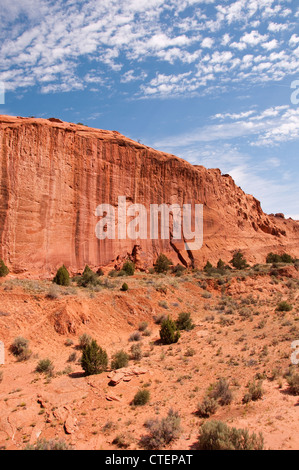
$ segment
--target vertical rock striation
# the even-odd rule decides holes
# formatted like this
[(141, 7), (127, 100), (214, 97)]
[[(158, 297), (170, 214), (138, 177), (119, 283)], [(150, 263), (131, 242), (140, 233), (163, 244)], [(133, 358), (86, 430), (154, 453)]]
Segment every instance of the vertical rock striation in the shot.
[[(138, 265), (146, 267), (150, 265), (159, 252), (165, 252), (176, 262), (202, 266), (206, 261), (229, 260), (234, 249), (243, 249), (250, 261), (263, 262), (268, 251), (287, 251), (294, 256), (299, 255), (299, 223), (290, 219), (286, 220), (279, 214), (268, 216), (262, 210), (260, 204), (253, 196), (247, 195), (237, 186), (229, 175), (222, 175), (219, 169), (207, 169), (202, 166), (194, 166), (178, 157), (160, 152), (126, 138), (117, 132), (100, 130), (54, 120), (23, 118), (0, 116), (0, 230), (1, 256), (13, 272), (50, 276), (63, 262), (73, 273), (82, 270), (86, 264), (95, 267), (107, 265), (122, 259), (129, 253), (137, 254)], [(151, 240), (149, 236), (146, 240), (99, 240), (94, 233), (99, 218), (94, 214), (98, 204), (109, 203), (117, 209), (118, 196), (126, 196), (127, 204), (140, 203), (148, 209), (150, 204), (169, 204), (200, 203), (204, 205), (204, 240), (202, 249), (194, 252), (185, 252), (183, 244), (171, 240)]]

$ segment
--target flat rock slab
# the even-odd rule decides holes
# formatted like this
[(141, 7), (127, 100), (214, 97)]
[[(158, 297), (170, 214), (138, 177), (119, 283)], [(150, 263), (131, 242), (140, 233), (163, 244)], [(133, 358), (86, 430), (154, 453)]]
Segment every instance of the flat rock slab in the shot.
[(108, 378), (110, 379), (109, 385), (114, 386), (121, 382), (121, 381), (128, 382), (130, 381), (132, 377), (141, 375), (147, 373), (147, 369), (146, 369), (139, 367), (129, 367), (127, 368), (123, 368), (108, 374)]
[(115, 401), (120, 402), (121, 400), (121, 398), (113, 395), (107, 395), (106, 398), (106, 400), (111, 401)]

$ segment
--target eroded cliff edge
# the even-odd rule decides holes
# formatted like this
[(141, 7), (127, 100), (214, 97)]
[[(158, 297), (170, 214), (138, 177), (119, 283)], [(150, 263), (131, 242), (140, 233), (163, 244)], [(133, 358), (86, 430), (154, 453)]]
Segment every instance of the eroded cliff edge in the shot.
[[(174, 261), (201, 266), (208, 260), (215, 263), (220, 257), (228, 262), (234, 250), (242, 249), (250, 262), (264, 262), (266, 254), (271, 251), (281, 252), (285, 251), (299, 258), (299, 222), (265, 214), (259, 202), (252, 195), (247, 195), (237, 186), (229, 175), (222, 175), (219, 169), (207, 169), (202, 166), (194, 166), (176, 156), (157, 151), (127, 138), (115, 131), (99, 130), (80, 125), (53, 120), (15, 117), (1, 115), (0, 120), (0, 224), (1, 256), (13, 272), (45, 276), (50, 275), (63, 263), (74, 273), (83, 269), (87, 263), (93, 268), (110, 264), (122, 259), (129, 253), (136, 253), (139, 266), (149, 266), (160, 252), (168, 253)], [(95, 228), (99, 219), (95, 214), (96, 207), (103, 202), (117, 207), (119, 195), (127, 197), (127, 204), (139, 203), (148, 208), (150, 204), (181, 204), (194, 202), (204, 204), (204, 240), (201, 250), (186, 253), (182, 244), (164, 240), (98, 240), (95, 234)]]

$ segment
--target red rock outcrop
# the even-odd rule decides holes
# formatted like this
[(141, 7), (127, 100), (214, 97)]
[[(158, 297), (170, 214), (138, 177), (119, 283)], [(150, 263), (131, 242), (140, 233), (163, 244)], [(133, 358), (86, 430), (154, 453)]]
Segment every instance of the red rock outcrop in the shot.
[[(54, 119), (40, 119), (0, 116), (0, 228), (1, 256), (12, 272), (35, 276), (51, 276), (62, 262), (74, 273), (83, 269), (86, 263), (94, 268), (120, 262), (129, 254), (136, 257), (140, 267), (150, 266), (158, 253), (163, 252), (171, 256), (174, 262), (202, 266), (208, 260), (215, 263), (220, 257), (228, 262), (234, 250), (242, 249), (251, 263), (265, 261), (266, 254), (271, 251), (281, 252), (286, 251), (294, 256), (299, 256), (299, 223), (290, 219), (286, 220), (280, 216), (266, 215), (262, 210), (259, 202), (252, 195), (247, 195), (237, 186), (229, 175), (222, 175), (219, 169), (207, 169), (202, 166), (195, 166), (173, 155), (163, 153), (131, 140), (114, 131), (99, 130)], [(126, 196), (127, 204), (140, 203), (149, 209), (149, 204), (200, 203), (204, 205), (204, 239), (202, 248), (194, 252), (186, 252), (182, 243), (165, 240), (98, 240), (95, 234), (95, 227), (100, 218), (95, 215), (95, 208), (102, 203), (108, 203), (117, 208), (118, 196)]]

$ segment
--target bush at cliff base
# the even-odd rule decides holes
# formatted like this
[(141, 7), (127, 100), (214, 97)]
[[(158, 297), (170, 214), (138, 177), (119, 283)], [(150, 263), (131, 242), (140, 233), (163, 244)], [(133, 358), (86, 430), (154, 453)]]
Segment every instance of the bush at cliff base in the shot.
[(0, 263), (0, 277), (5, 277), (9, 272), (9, 270), (1, 258)]
[(70, 283), (70, 279), (68, 271), (64, 265), (63, 266), (59, 268), (53, 280), (53, 282), (59, 285), (66, 286), (68, 286)]

